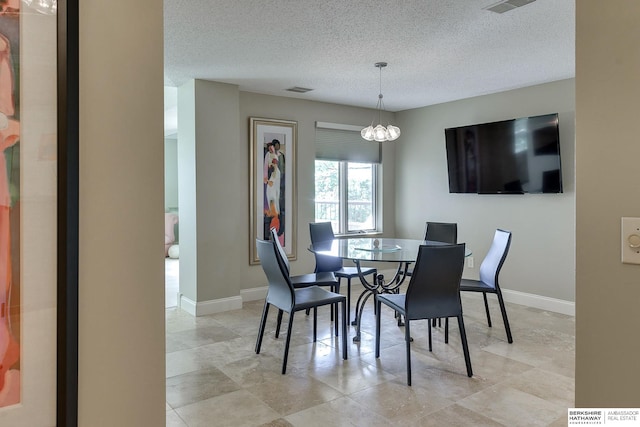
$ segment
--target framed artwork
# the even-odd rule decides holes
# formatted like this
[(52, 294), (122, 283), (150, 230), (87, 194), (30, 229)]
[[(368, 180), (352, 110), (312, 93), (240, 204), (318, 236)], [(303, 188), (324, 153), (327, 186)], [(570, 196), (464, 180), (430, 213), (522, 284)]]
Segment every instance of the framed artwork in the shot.
[(270, 240), (270, 229), (274, 227), (289, 259), (296, 259), (296, 162), (297, 122), (292, 121), (257, 118), (250, 118), (250, 264), (259, 264), (255, 243), (256, 239)]
[(0, 425), (25, 426), (42, 425), (77, 426), (77, 259), (77, 183), (77, 144), (78, 140), (77, 89), (77, 0), (0, 0)]

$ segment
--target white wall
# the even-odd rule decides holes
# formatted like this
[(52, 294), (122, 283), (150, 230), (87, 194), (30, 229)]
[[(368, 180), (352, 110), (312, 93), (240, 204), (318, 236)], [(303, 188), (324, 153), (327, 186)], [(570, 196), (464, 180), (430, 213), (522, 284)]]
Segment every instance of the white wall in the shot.
[(164, 194), (165, 212), (174, 211), (178, 206), (178, 169), (177, 146), (177, 138), (165, 138), (164, 143)]
[[(396, 229), (398, 237), (417, 237), (422, 235), (425, 221), (458, 222), (458, 241), (465, 242), (473, 252), (475, 268), (465, 268), (465, 277), (477, 277), (479, 264), (487, 251), (496, 227), (513, 231), (512, 245), (501, 275), (501, 288), (545, 297), (537, 300), (537, 304), (545, 304), (546, 298), (573, 302), (575, 285), (575, 207), (574, 154), (575, 141), (574, 122), (575, 110), (574, 79), (557, 82), (400, 112), (396, 115), (403, 135), (396, 143), (396, 179), (395, 183)], [(491, 195), (449, 194), (444, 132), (444, 128), (559, 112), (564, 194)], [(560, 302), (560, 306), (571, 309), (571, 304), (567, 305)]]

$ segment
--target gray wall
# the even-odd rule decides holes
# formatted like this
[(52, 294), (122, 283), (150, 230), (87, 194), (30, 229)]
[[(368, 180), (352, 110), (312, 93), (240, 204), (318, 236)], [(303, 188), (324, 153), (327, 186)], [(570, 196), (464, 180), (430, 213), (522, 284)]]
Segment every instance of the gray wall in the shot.
[(166, 409), (165, 394), (164, 282), (163, 217), (163, 8), (161, 0), (143, 0), (134, 2), (115, 0), (109, 2), (91, 1), (80, 4), (79, 99), (80, 182), (79, 195), (79, 380), (79, 426), (161, 426), (165, 424)]
[[(249, 117), (256, 117), (298, 121), (297, 167), (297, 259), (290, 264), (294, 274), (313, 270), (316, 261), (308, 250), (309, 240), (308, 223), (314, 221), (314, 199), (315, 121), (321, 121), (366, 126), (374, 116), (374, 110), (236, 91), (237, 87), (209, 81), (196, 80), (187, 83), (178, 89), (178, 113), (179, 117), (178, 144), (180, 224), (180, 292), (193, 301), (203, 302), (238, 296), (241, 290), (267, 286), (260, 265), (249, 266), (249, 184)], [(395, 161), (392, 144), (383, 148), (383, 190), (386, 198), (383, 202), (383, 225), (385, 234), (393, 236), (395, 223), (393, 200), (393, 181)], [(393, 114), (386, 114), (392, 120)]]
[[(477, 277), (479, 265), (487, 251), (496, 228), (502, 228), (514, 232), (511, 249), (501, 275), (501, 286), (506, 289), (567, 301), (575, 301), (574, 257), (575, 243), (575, 189), (574, 174), (575, 120), (574, 79), (562, 81), (401, 112), (396, 115), (403, 135), (396, 145), (396, 158), (395, 205), (403, 207), (396, 212), (396, 232), (399, 237), (417, 237), (422, 235), (425, 221), (458, 222), (458, 241), (465, 242), (473, 252), (475, 268), (465, 267), (465, 277)], [(559, 112), (564, 194), (490, 195), (450, 194), (448, 189), (447, 167), (444, 134), (444, 128)]]
[[(315, 188), (314, 173), (315, 151), (315, 121), (367, 126), (375, 115), (373, 110), (318, 102), (241, 92), (240, 97), (240, 146), (242, 150), (243, 167), (248, 167), (249, 155), (249, 117), (256, 117), (294, 120), (298, 122), (297, 173), (297, 206), (298, 210), (297, 227), (297, 260), (291, 264), (293, 272), (303, 273), (314, 269), (315, 263), (313, 255), (306, 249), (310, 243), (308, 224), (314, 221), (314, 198)], [(393, 145), (384, 145), (382, 153), (383, 164), (382, 173), (384, 200), (382, 200), (383, 210), (382, 226), (385, 235), (393, 236), (395, 232), (395, 210), (393, 204), (393, 183), (395, 159)], [(252, 280), (251, 287), (264, 283), (260, 267), (252, 269), (252, 274), (257, 280)], [(392, 114), (388, 113), (382, 119), (394, 120)], [(249, 186), (247, 175), (244, 188)], [(247, 234), (247, 247), (249, 243)], [(245, 223), (248, 224), (248, 216)]]
[(621, 264), (620, 222), (623, 216), (640, 217), (640, 187), (637, 174), (640, 151), (638, 128), (640, 89), (638, 74), (640, 59), (638, 52), (640, 37), (640, 4), (634, 0), (615, 1), (615, 8), (604, 8), (599, 0), (576, 1), (577, 16), (576, 35), (576, 121), (577, 125), (576, 174), (577, 239), (576, 243), (577, 291), (576, 338), (576, 407), (640, 407), (638, 356), (640, 352), (640, 342), (638, 338), (640, 291), (640, 265)]
[[(164, 314), (162, 254), (162, 150), (157, 148), (162, 135), (162, 1), (146, 0), (132, 3), (118, 0), (110, 2), (84, 2), (81, 11), (81, 171), (80, 350), (79, 354), (80, 426), (133, 426), (164, 425)], [(617, 1), (615, 8), (602, 9), (602, 2), (595, 0), (577, 1), (576, 108), (577, 149), (576, 160), (577, 299), (576, 406), (638, 407), (637, 386), (640, 381), (640, 371), (636, 368), (640, 342), (634, 337), (640, 320), (636, 304), (640, 299), (638, 266), (619, 264), (619, 218), (624, 215), (640, 216), (638, 185), (633, 173), (640, 149), (636, 139), (639, 57), (635, 55), (639, 33), (640, 7), (635, 0)], [(115, 215), (105, 207), (127, 204), (131, 215)], [(115, 139), (113, 123), (126, 123), (127, 132), (119, 132)], [(113, 239), (127, 242), (126, 250), (114, 250)], [(265, 110), (244, 113), (276, 117)], [(122, 163), (121, 151), (127, 149), (129, 162)], [(242, 235), (240, 245), (247, 245), (248, 236)], [(421, 230), (404, 229), (402, 233), (413, 234)], [(111, 13), (126, 9), (127, 13)]]

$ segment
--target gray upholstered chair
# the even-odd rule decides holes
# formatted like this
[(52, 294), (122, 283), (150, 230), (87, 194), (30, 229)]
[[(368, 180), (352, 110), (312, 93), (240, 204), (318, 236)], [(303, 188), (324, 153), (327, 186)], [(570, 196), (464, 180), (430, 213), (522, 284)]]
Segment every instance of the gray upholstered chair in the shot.
[(405, 330), (407, 377), (407, 384), (411, 385), (411, 341), (410, 326), (412, 320), (428, 319), (429, 331), (429, 350), (432, 350), (431, 333), (431, 319), (457, 317), (468, 377), (473, 375), (463, 318), (462, 307), (459, 290), (464, 264), (465, 244), (440, 246), (421, 246), (415, 264), (414, 271), (405, 294), (379, 294), (375, 296), (376, 310), (375, 358), (379, 358), (380, 354), (381, 306), (386, 305), (405, 317)]
[(496, 294), (500, 307), (507, 336), (508, 342), (512, 343), (513, 341), (504, 301), (499, 284), (499, 274), (509, 251), (512, 235), (511, 231), (496, 229), (493, 240), (489, 250), (481, 264), (479, 274), (479, 280), (466, 279), (462, 279), (460, 287), (460, 291), (471, 292), (481, 292), (483, 296), (488, 324), (489, 328), (492, 326), (487, 298), (487, 294)]
[[(457, 223), (430, 222), (428, 221), (425, 226), (424, 240), (435, 241), (452, 244), (457, 244)], [(411, 276), (412, 274), (412, 269), (408, 269), (406, 275)]]
[[(333, 272), (340, 282), (342, 278), (347, 279), (347, 315), (349, 320), (350, 316), (351, 279), (356, 278), (360, 278), (356, 267), (347, 267), (343, 266), (343, 261), (339, 258), (319, 255), (315, 254), (316, 265), (315, 270), (316, 273)], [(335, 236), (330, 222), (309, 223), (311, 244), (315, 244), (333, 240)], [(377, 274), (377, 268), (361, 268), (362, 276), (373, 275)], [(356, 324), (355, 317), (352, 324)]]
[[(296, 288), (301, 288), (315, 285), (320, 286), (328, 286), (332, 292), (340, 293), (340, 281), (338, 280), (333, 272), (316, 272), (290, 276), (290, 265), (285, 251), (279, 239), (275, 228), (270, 229), (271, 240), (274, 241), (285, 266), (286, 271), (295, 289)], [(334, 311), (337, 311), (337, 305), (331, 307), (331, 320), (334, 321)], [(338, 325), (336, 321), (335, 327), (337, 336)], [(308, 309), (306, 314), (309, 314)]]
[(261, 265), (268, 281), (268, 290), (263, 310), (255, 350), (256, 354), (260, 353), (269, 308), (272, 304), (279, 309), (278, 320), (275, 335), (278, 339), (282, 318), (283, 311), (289, 313), (289, 321), (282, 367), (282, 374), (286, 373), (288, 354), (295, 311), (313, 309), (313, 342), (317, 340), (317, 306), (331, 305), (339, 303), (342, 305), (342, 341), (343, 359), (347, 360), (346, 299), (343, 295), (331, 292), (318, 286), (311, 286), (295, 289), (286, 270), (284, 263), (274, 241), (256, 240), (257, 250)]

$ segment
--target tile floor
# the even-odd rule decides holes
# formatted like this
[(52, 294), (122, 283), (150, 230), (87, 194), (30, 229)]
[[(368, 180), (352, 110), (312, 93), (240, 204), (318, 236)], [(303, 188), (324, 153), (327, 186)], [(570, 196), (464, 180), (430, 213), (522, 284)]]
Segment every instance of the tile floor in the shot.
[[(574, 406), (574, 318), (510, 303), (507, 308), (514, 338), (514, 344), (507, 344), (496, 298), (490, 298), (494, 327), (487, 328), (481, 296), (464, 294), (465, 321), (474, 374), (473, 378), (467, 378), (458, 330), (452, 321), (448, 345), (444, 343), (444, 328), (433, 328), (433, 352), (427, 351), (426, 321), (412, 322), (412, 387), (406, 386), (405, 353), (402, 328), (396, 326), (392, 311), (383, 306), (381, 353), (379, 360), (374, 357), (375, 320), (371, 301), (363, 316), (362, 342), (358, 344), (352, 342), (356, 327), (350, 327), (349, 359), (343, 362), (339, 346), (341, 341), (333, 336), (327, 307), (318, 311), (318, 342), (312, 343), (312, 317), (296, 313), (286, 376), (280, 374), (287, 320), (279, 339), (274, 338), (276, 310), (271, 310), (260, 355), (255, 354), (254, 349), (263, 301), (248, 302), (239, 310), (195, 318), (173, 306), (166, 309), (166, 392), (167, 426), (406, 426), (566, 426), (567, 408)], [(353, 291), (357, 298), (358, 286)]]
[(165, 258), (165, 308), (176, 307), (177, 305), (177, 296), (179, 289), (179, 259)]

